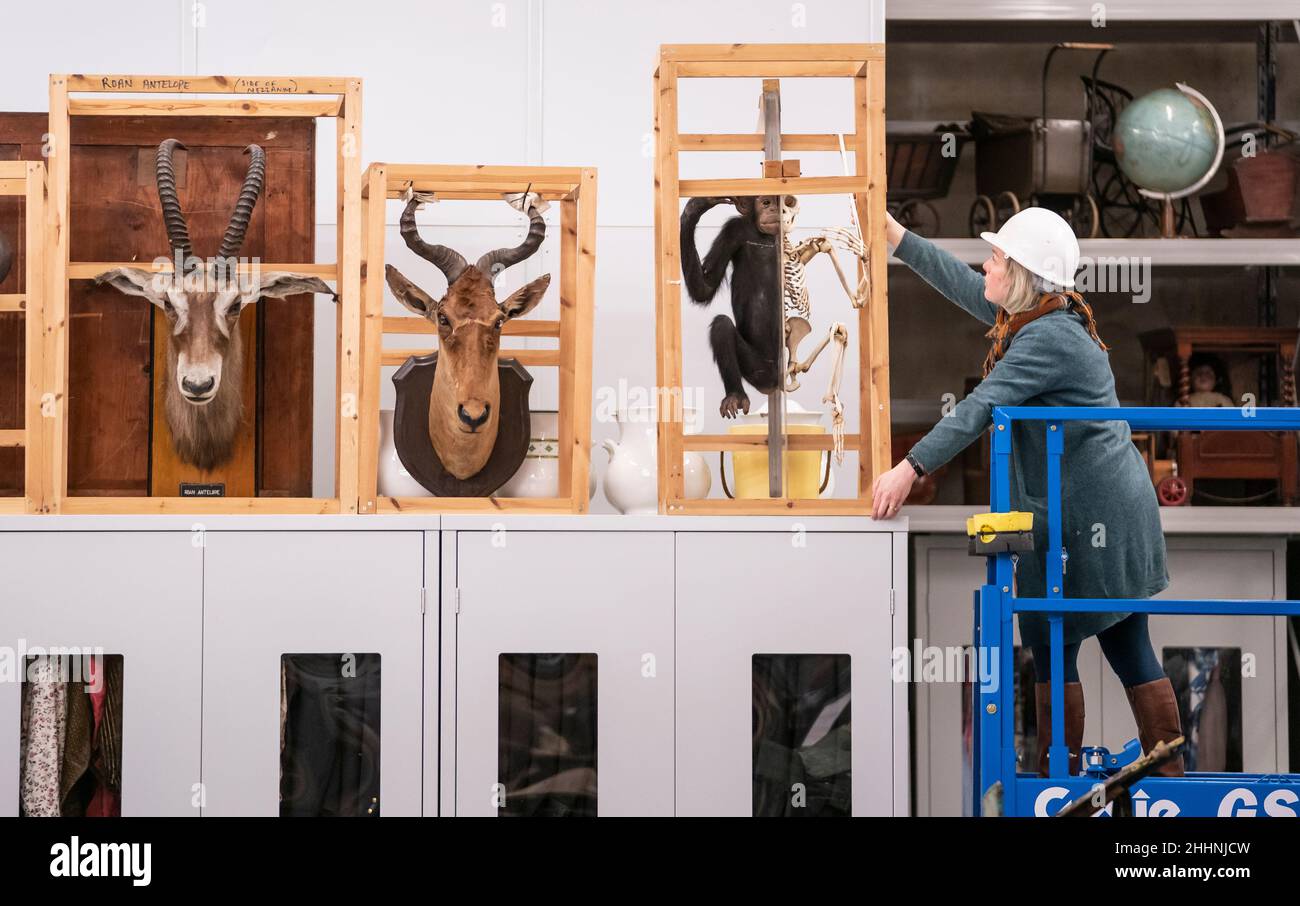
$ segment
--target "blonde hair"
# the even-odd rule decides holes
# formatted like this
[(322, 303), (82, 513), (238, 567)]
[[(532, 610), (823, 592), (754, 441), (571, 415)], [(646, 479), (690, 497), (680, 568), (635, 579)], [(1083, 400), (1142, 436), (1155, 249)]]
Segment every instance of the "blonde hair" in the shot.
[(1032, 308), (1037, 302), (1040, 295), (1045, 292), (1059, 292), (1061, 288), (1047, 280), (1035, 275), (1018, 262), (1008, 257), (1006, 263), (1008, 271), (1009, 285), (1006, 299), (1001, 305), (1008, 313), (1013, 315)]

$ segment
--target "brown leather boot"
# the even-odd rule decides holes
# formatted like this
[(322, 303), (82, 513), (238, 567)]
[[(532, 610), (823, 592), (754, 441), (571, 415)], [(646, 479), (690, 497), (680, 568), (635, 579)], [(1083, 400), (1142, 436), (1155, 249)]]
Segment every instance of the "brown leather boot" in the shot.
[[(1144, 754), (1148, 753), (1160, 742), (1169, 742), (1183, 735), (1177, 699), (1170, 680), (1165, 676), (1153, 681), (1125, 689), (1139, 732), (1139, 737)], [(1153, 772), (1152, 776), (1184, 776), (1183, 757), (1180, 753)]]
[[(1065, 741), (1069, 751), (1068, 771), (1072, 775), (1079, 774), (1085, 719), (1083, 688), (1080, 682), (1067, 682), (1064, 686), (1065, 711), (1064, 715)], [(1049, 776), (1049, 750), (1051, 743), (1051, 688), (1050, 683), (1035, 683), (1035, 691), (1038, 750), (1038, 772), (1041, 777)]]

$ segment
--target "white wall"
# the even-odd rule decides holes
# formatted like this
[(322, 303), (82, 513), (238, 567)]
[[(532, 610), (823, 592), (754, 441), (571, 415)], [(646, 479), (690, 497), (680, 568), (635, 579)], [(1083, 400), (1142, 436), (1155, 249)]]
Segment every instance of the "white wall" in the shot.
[[(596, 166), (599, 186), (594, 384), (598, 400), (620, 385), (649, 388), (654, 382), (652, 76), (660, 43), (805, 42), (883, 42), (885, 0), (747, 0), (604, 2), (585, 0), (442, 0), (313, 0), (309, 3), (241, 0), (136, 0), (127, 7), (90, 0), (53, 0), (6, 10), (7, 45), (0, 88), (0, 110), (47, 110), (47, 74), (55, 71), (145, 73), (359, 76), (364, 79), (363, 161)], [(443, 203), (422, 212), (427, 234), (472, 256), (523, 238), (522, 218), (503, 205)], [(757, 81), (690, 83), (682, 91), (681, 120), (683, 131), (754, 131), (757, 114)], [(785, 131), (850, 131), (850, 89), (840, 81), (787, 80), (782, 90)], [(333, 318), (329, 304), (318, 303), (316, 399), (316, 493), (328, 493), (333, 473)], [(703, 335), (709, 318), (729, 306), (721, 296), (708, 311), (686, 311), (685, 376), (706, 402), (705, 431), (722, 430), (715, 406), (722, 390)], [(322, 160), (317, 194), (318, 260), (334, 261), (334, 129), (323, 121), (318, 133)], [(848, 317), (847, 303), (828, 264), (818, 260), (811, 269), (815, 330)], [(756, 174), (753, 155), (684, 156), (683, 173), (691, 176)], [(399, 206), (389, 203), (388, 260), (440, 292), (436, 271), (407, 252), (395, 230)], [(846, 223), (847, 200), (834, 198), (806, 199), (799, 225), (805, 229)], [(509, 290), (554, 266), (554, 237), (550, 235), (543, 252), (506, 279)], [(820, 408), (828, 364), (820, 365), (795, 398), (808, 408)], [(838, 155), (801, 153), (805, 174), (838, 174)], [(555, 407), (554, 378), (539, 368), (533, 394), (534, 409)], [(720, 209), (700, 229), (700, 245), (710, 241), (723, 217)], [(849, 374), (842, 393), (849, 413), (856, 412), (856, 380)], [(593, 439), (617, 436), (617, 425), (597, 419)], [(555, 317), (555, 289), (537, 315)], [(57, 42), (47, 37), (51, 21), (63, 23)], [(598, 452), (592, 463), (603, 472), (606, 457)], [(593, 509), (609, 510), (599, 491)]]

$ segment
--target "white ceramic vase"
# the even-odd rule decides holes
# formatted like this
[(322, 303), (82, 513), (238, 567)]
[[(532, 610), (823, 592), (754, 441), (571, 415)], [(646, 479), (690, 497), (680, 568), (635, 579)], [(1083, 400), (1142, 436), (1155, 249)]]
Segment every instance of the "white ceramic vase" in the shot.
[[(549, 498), (559, 495), (559, 424), (558, 411), (530, 411), (530, 443), (525, 459), (511, 479), (495, 492), (493, 496), (508, 498)], [(588, 493), (590, 498), (595, 489), (594, 471), (589, 469)]]
[[(630, 407), (619, 415), (619, 441), (605, 440), (602, 445), (610, 455), (610, 464), (604, 479), (605, 496), (619, 512), (631, 515), (645, 515), (658, 513), (657, 426), (655, 407)], [(711, 475), (704, 457), (693, 450), (684, 453), (684, 474), (685, 496), (690, 499), (707, 497), (711, 486)], [(697, 414), (694, 409), (685, 409), (685, 434), (699, 434)]]
[(377, 490), (380, 495), (386, 497), (428, 497), (433, 496), (405, 468), (401, 462), (394, 445), (394, 411), (390, 409), (380, 409), (380, 440), (377, 479)]

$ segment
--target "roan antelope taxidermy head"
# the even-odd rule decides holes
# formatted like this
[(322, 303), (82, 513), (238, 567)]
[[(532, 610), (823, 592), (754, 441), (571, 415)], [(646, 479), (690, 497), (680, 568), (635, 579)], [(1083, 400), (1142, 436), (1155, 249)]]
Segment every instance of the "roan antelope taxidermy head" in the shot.
[(164, 400), (165, 414), (180, 460), (207, 471), (230, 457), (243, 415), (242, 377), (245, 361), (237, 321), (242, 309), (261, 298), (278, 298), (306, 292), (334, 294), (320, 278), (290, 273), (253, 273), (246, 278), (237, 277), (237, 257), (265, 178), (265, 154), (259, 145), (248, 145), (249, 167), (215, 261), (207, 263), (191, 255), (191, 242), (177, 193), (173, 160), (174, 149), (186, 147), (173, 138), (159, 145), (156, 160), (156, 182), (175, 267), (172, 273), (121, 267), (97, 275), (96, 283), (106, 283), (128, 295), (141, 296), (162, 310), (171, 326)]
[(420, 201), (412, 197), (400, 218), (400, 232), (409, 249), (438, 267), (449, 282), (445, 297), (436, 301), (390, 265), (385, 268), (386, 281), (399, 303), (437, 326), (439, 338), (438, 358), (429, 405), (429, 438), (444, 468), (456, 478), (466, 479), (480, 472), (490, 457), (499, 431), (500, 388), (497, 359), (503, 325), (510, 319), (523, 316), (538, 305), (549, 286), (550, 274), (535, 279), (498, 303), (492, 279), (503, 270), (528, 258), (542, 245), (546, 226), (536, 206), (528, 205), (530, 224), (525, 241), (513, 249), (499, 249), (485, 254), (471, 267), (460, 254), (446, 246), (427, 244), (419, 236), (415, 220)]

